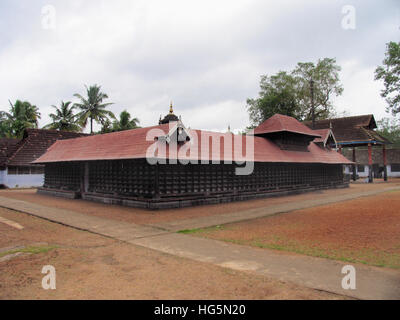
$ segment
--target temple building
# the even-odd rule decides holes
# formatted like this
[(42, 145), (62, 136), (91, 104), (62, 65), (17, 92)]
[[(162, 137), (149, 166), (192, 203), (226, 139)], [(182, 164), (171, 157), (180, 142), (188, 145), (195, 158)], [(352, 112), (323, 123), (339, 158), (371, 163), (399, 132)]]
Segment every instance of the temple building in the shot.
[(39, 193), (72, 198), (80, 198), (107, 203), (152, 209), (174, 208), (205, 204), (212, 204), (309, 191), (327, 188), (347, 187), (349, 183), (344, 174), (342, 166), (353, 164), (329, 145), (335, 138), (330, 130), (314, 131), (293, 118), (277, 114), (264, 122), (251, 133), (243, 135), (188, 129), (174, 113), (171, 105), (169, 114), (155, 126), (59, 141), (52, 145), (47, 152), (33, 163), (45, 166), (45, 178), (43, 187), (38, 189)]

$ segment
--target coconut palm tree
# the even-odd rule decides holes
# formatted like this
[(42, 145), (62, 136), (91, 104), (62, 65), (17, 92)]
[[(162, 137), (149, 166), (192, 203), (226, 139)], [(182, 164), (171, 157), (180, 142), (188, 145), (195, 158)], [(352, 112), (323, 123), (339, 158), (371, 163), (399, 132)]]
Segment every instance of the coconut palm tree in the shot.
[(102, 123), (102, 127), (100, 133), (107, 133), (121, 131), (134, 129), (139, 128), (138, 124), (140, 122), (138, 118), (132, 118), (131, 120), (131, 116), (130, 113), (125, 110), (120, 113), (119, 120), (116, 120), (111, 123), (108, 119)]
[(131, 120), (131, 116), (130, 113), (125, 110), (120, 113), (120, 119), (115, 121), (114, 120), (113, 127), (114, 131), (121, 131), (133, 129), (138, 128), (139, 120), (138, 118), (132, 118)]
[(93, 121), (99, 123), (103, 123), (109, 118), (115, 119), (114, 114), (110, 111), (105, 108), (114, 103), (103, 103), (103, 100), (108, 98), (107, 94), (101, 92), (101, 86), (95, 85), (89, 87), (89, 89), (85, 84), (87, 98), (85, 98), (79, 94), (73, 95), (79, 99), (80, 99), (80, 103), (76, 103), (73, 105), (81, 110), (76, 116), (81, 126), (86, 127), (88, 119), (90, 120), (90, 133), (93, 133)]
[(44, 129), (50, 129), (64, 131), (76, 132), (80, 132), (82, 129), (77, 120), (74, 114), (75, 106), (70, 107), (71, 103), (70, 101), (65, 102), (61, 100), (60, 108), (56, 107), (58, 106), (51, 105), (55, 109), (55, 113), (51, 113), (49, 116), (52, 120), (52, 122), (44, 127)]
[(40, 113), (37, 107), (26, 101), (17, 100), (13, 105), (9, 100), (10, 106), (10, 112), (5, 114), (5, 126), (9, 128), (9, 136), (21, 138), (23, 134), (25, 129), (30, 128), (38, 128), (38, 121), (41, 117)]

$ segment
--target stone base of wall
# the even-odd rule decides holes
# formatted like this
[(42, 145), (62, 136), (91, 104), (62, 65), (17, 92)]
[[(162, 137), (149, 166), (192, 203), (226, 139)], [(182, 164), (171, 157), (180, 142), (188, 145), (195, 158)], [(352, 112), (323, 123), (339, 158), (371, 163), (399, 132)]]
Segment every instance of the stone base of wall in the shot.
[(87, 200), (108, 204), (112, 204), (145, 209), (155, 210), (179, 208), (202, 205), (225, 203), (239, 201), (243, 201), (255, 199), (272, 197), (292, 195), (327, 189), (345, 188), (349, 187), (349, 183), (344, 183), (342, 184), (325, 186), (301, 188), (271, 191), (267, 192), (255, 192), (231, 194), (203, 195), (181, 198), (174, 197), (157, 199), (135, 198), (126, 197), (115, 195), (96, 193), (85, 193), (81, 195), (79, 192), (68, 191), (42, 188), (38, 189), (38, 193), (73, 199), (80, 198)]
[(38, 194), (49, 195), (53, 196), (66, 198), (71, 199), (77, 199), (81, 197), (81, 195), (79, 192), (63, 190), (54, 189), (50, 189), (41, 187), (42, 188), (38, 188), (37, 191)]

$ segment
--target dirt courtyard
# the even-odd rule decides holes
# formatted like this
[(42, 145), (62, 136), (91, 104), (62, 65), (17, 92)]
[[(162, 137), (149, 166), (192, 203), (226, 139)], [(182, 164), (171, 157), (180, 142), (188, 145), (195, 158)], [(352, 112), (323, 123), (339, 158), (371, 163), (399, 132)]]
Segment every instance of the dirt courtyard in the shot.
[(349, 188), (341, 189), (335, 189), (312, 192), (296, 195), (276, 197), (245, 201), (213, 205), (207, 205), (194, 207), (175, 209), (154, 211), (92, 202), (79, 199), (73, 200), (44, 195), (40, 195), (36, 193), (36, 189), (16, 190), (0, 190), (0, 196), (13, 198), (50, 207), (70, 210), (99, 217), (115, 219), (120, 221), (129, 222), (137, 224), (151, 224), (216, 215), (241, 211), (251, 209), (292, 202), (315, 199), (317, 197), (321, 199), (333, 196), (367, 191), (378, 190), (390, 186), (400, 186), (400, 179), (393, 179), (386, 183), (381, 183), (367, 184), (363, 183), (351, 184)]
[(391, 191), (373, 196), (364, 197), (349, 201), (300, 210), (288, 213), (237, 223), (225, 225), (220, 227), (196, 230), (187, 232), (200, 236), (263, 248), (267, 248), (345, 261), (361, 263), (377, 266), (400, 269), (400, 191)]
[[(0, 217), (7, 219), (22, 225), (25, 229), (19, 230), (0, 222), (0, 299), (344, 299), (344, 297), (298, 286), (244, 272), (235, 271), (205, 263), (201, 263), (153, 251), (61, 225), (11, 210), (0, 208)], [(44, 290), (41, 286), (42, 277), (41, 270), (44, 265), (53, 265), (56, 270), (56, 290)], [(17, 256), (12, 256), (18, 252), (23, 254)]]

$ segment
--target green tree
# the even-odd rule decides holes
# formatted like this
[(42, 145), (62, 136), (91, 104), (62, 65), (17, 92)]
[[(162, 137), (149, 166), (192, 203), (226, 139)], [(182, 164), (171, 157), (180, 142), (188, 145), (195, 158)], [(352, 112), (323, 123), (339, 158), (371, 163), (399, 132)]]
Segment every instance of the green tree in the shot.
[(381, 135), (391, 141), (395, 147), (400, 147), (400, 128), (398, 124), (397, 123), (396, 119), (384, 118), (382, 120), (378, 121), (377, 122), (378, 129), (376, 131)]
[(247, 107), (252, 125), (256, 126), (268, 118), (277, 113), (294, 117), (301, 121), (307, 120), (311, 120), (312, 116), (311, 89), (311, 80), (313, 80), (314, 94), (314, 107), (316, 119), (323, 119), (331, 117), (335, 115), (335, 111), (331, 99), (333, 95), (337, 96), (343, 94), (343, 88), (340, 82), (339, 76), (340, 66), (336, 65), (336, 59), (326, 58), (320, 60), (315, 64), (311, 62), (303, 63), (298, 63), (295, 69), (291, 72), (281, 71), (274, 75), (261, 77), (259, 97), (256, 99), (247, 99)]
[(121, 131), (133, 129), (138, 128), (139, 120), (138, 118), (131, 118), (131, 117), (130, 113), (125, 110), (120, 113), (120, 119), (113, 122), (113, 127), (114, 131)]
[(385, 89), (381, 91), (381, 96), (387, 100), (388, 106), (386, 111), (389, 112), (391, 111), (394, 116), (400, 112), (400, 43), (393, 42), (389, 42), (386, 46), (385, 58), (383, 61), (383, 66), (378, 66), (375, 72), (375, 80), (383, 80)]
[(46, 129), (50, 129), (63, 131), (80, 132), (82, 129), (77, 120), (74, 114), (75, 106), (70, 107), (71, 103), (70, 101), (65, 102), (61, 101), (60, 107), (52, 105), (56, 112), (49, 115), (53, 122), (43, 127)]
[(8, 117), (6, 112), (2, 111), (0, 111), (0, 138), (10, 138), (12, 137), (12, 133), (10, 123), (8, 120)]
[(138, 128), (139, 120), (138, 118), (131, 118), (131, 117), (130, 113), (125, 110), (120, 113), (119, 120), (116, 120), (112, 123), (107, 119), (103, 124), (100, 132), (103, 133), (115, 132), (120, 131), (129, 130), (133, 129)]
[(38, 108), (27, 101), (15, 100), (17, 101), (13, 104), (9, 101), (10, 105), (10, 109), (9, 113), (3, 113), (2, 127), (6, 128), (7, 134), (5, 134), (9, 137), (21, 138), (26, 128), (38, 128), (38, 121), (41, 116)]
[(275, 75), (269, 76), (265, 75), (261, 77), (260, 86), (259, 98), (255, 99), (248, 99), (247, 102), (248, 110), (252, 124), (256, 126), (265, 120), (277, 113), (278, 113), (294, 117), (299, 117), (300, 113), (297, 97), (295, 78), (283, 70)]
[(76, 103), (73, 105), (81, 110), (77, 115), (77, 119), (82, 127), (86, 127), (89, 118), (90, 124), (90, 133), (93, 133), (93, 121), (103, 124), (106, 120), (110, 118), (115, 119), (114, 114), (110, 111), (105, 109), (114, 103), (103, 103), (103, 100), (108, 98), (108, 95), (100, 91), (102, 86), (94, 85), (89, 87), (85, 86), (86, 88), (86, 98), (79, 94), (73, 95), (79, 99), (80, 99), (80, 103)]
[(312, 120), (311, 86), (311, 80), (314, 84), (314, 101), (315, 119), (326, 119), (332, 117), (336, 112), (331, 100), (332, 95), (339, 96), (343, 93), (343, 87), (340, 82), (339, 73), (341, 71), (341, 67), (336, 64), (336, 59), (328, 58), (319, 59), (317, 63), (315, 64), (311, 62), (302, 63), (300, 62), (292, 73), (296, 80), (298, 102), (300, 111), (299, 120)]

